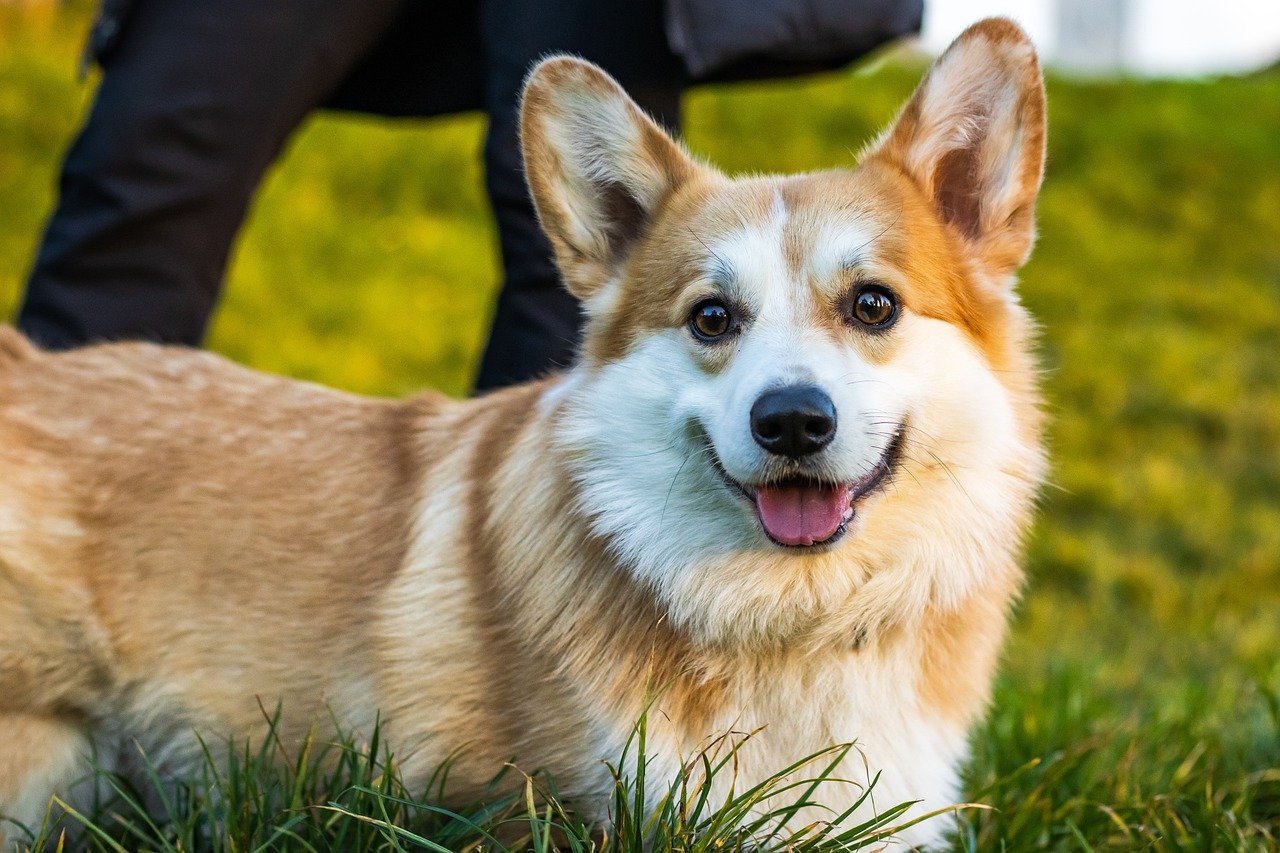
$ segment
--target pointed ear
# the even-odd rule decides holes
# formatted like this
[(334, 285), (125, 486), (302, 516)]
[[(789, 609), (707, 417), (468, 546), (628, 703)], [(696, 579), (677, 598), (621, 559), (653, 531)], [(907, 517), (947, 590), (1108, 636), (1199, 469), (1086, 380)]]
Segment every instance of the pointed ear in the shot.
[(580, 298), (588, 298), (614, 274), (636, 240), (644, 233), (665, 199), (701, 168), (628, 97), (619, 84), (595, 64), (561, 55), (539, 62), (526, 80), (521, 108), (521, 134), (526, 175), (541, 224), (554, 247), (557, 263), (569, 289)]
[(894, 124), (871, 153), (870, 158), (881, 158), (906, 172), (928, 196), (941, 218), (956, 230), (990, 273), (999, 276), (1012, 272), (1026, 260), (1034, 240), (1034, 207), (1043, 171), (1046, 121), (1043, 81), (1033, 45), (1023, 31), (1009, 19), (990, 18), (971, 26), (938, 58)]

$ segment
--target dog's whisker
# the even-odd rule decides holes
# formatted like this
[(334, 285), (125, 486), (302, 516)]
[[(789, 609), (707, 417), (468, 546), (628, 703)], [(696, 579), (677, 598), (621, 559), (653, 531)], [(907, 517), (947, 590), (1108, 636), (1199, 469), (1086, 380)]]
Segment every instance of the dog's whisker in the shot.
[(666, 510), (676, 483), (692, 455), (692, 452), (686, 454), (671, 482), (668, 488), (659, 519), (659, 528), (661, 528), (664, 520)]

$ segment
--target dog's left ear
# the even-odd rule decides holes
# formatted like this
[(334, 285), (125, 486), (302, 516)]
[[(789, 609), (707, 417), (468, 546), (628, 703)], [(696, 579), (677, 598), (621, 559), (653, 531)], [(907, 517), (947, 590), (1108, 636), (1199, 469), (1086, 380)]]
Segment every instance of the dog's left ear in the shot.
[(989, 272), (998, 276), (1012, 272), (1026, 260), (1034, 240), (1034, 207), (1043, 172), (1046, 129), (1044, 85), (1033, 45), (1023, 31), (1011, 20), (991, 17), (970, 27), (938, 58), (894, 124), (870, 154), (869, 159), (881, 158), (906, 172), (927, 195), (941, 219), (955, 229)]
[(521, 137), (526, 175), (541, 223), (554, 248), (557, 263), (570, 291), (586, 300), (614, 275), (636, 240), (645, 232), (664, 200), (701, 168), (603, 70), (584, 60), (560, 55), (543, 61), (534, 68), (526, 81), (521, 108)]

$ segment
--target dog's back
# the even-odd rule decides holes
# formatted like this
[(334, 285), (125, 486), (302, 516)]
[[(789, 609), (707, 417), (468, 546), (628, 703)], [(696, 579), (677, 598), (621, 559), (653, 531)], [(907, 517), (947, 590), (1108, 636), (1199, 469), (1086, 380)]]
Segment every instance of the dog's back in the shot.
[[(122, 716), (158, 714), (171, 695), (183, 694), (182, 706), (202, 708), (216, 729), (242, 731), (265, 724), (253, 696), (278, 696), (293, 713), (284, 724), (299, 728), (337, 689), (326, 676), (336, 668), (350, 682), (370, 667), (366, 623), (349, 615), (368, 611), (404, 556), (412, 510), (417, 446), (412, 425), (430, 403), (404, 404), (366, 399), (248, 371), (207, 353), (142, 344), (115, 344), (56, 354), (40, 352), (12, 328), (0, 330), (0, 811), (24, 811), (3, 788), (28, 769), (8, 766), (21, 756), (44, 763), (50, 788), (83, 772), (87, 743), (75, 709), (112, 706)], [(45, 739), (42, 750), (6, 748)], [(323, 605), (341, 592), (343, 608)], [(299, 668), (299, 654), (315, 662)]]
[(36, 354), (37, 351), (28, 339), (15, 329), (5, 325), (0, 325), (0, 370), (4, 368), (9, 363), (26, 359)]
[[(98, 627), (113, 640), (102, 667), (126, 666), (129, 647), (172, 646), (174, 658), (151, 662), (180, 671), (207, 671), (229, 641), (265, 648), (246, 634), (260, 613), (324, 613), (309, 601), (340, 585), (357, 598), (374, 595), (399, 564), (406, 548), (415, 474), (414, 405), (371, 400), (248, 371), (207, 353), (141, 344), (117, 344), (57, 354), (38, 353), (17, 334), (6, 330), (0, 341), (7, 365), (0, 369), (0, 517), (8, 529), (0, 542), (5, 584), (58, 583), (64, 597), (92, 588), (94, 600), (77, 622), (112, 613), (132, 613), (128, 636), (116, 636), (112, 624)], [(309, 625), (320, 659), (341, 658), (351, 626)], [(32, 705), (40, 685), (22, 683), (15, 692), (13, 670), (0, 665), (0, 705)], [(200, 638), (174, 629), (173, 612), (202, 613)], [(9, 626), (32, 625), (28, 617), (0, 620), (0, 661), (14, 648)], [(283, 670), (264, 684), (275, 690), (289, 681)], [(264, 598), (263, 576), (274, 577), (273, 595)], [(163, 597), (173, 609), (152, 606)], [(191, 659), (207, 649), (211, 660)]]

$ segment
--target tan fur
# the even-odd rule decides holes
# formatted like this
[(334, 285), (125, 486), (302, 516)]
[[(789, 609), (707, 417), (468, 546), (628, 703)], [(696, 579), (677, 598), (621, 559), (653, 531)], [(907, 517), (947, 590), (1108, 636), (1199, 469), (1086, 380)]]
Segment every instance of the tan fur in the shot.
[[(675, 189), (693, 176), (695, 167), (672, 140), (624, 94), (616, 82), (567, 57), (551, 59), (541, 64), (526, 86), (522, 99), (521, 124), (526, 170), (533, 194), (538, 198), (541, 223), (551, 241), (567, 285), (580, 298), (589, 298), (624, 256), (642, 229), (650, 223)], [(585, 161), (601, 162), (606, 151), (614, 162), (630, 162), (626, 171), (576, 168)], [(597, 215), (584, 218), (574, 210), (585, 206)], [(612, 220), (610, 228), (592, 225)], [(573, 150), (577, 157), (565, 157), (565, 149)]]
[[(0, 713), (0, 746), (0, 779), (0, 804), (4, 804), (6, 816), (11, 815), (33, 829), (43, 825), (47, 817), (57, 820), (60, 811), (50, 801), (56, 796), (75, 802), (75, 792), (87, 783), (91, 770), (87, 760), (88, 740), (82, 724), (73, 717), (47, 713), (38, 715), (10, 714)], [(0, 823), (0, 845), (9, 828)]]
[[(973, 245), (980, 260), (995, 274), (1007, 274), (1024, 262), (1032, 244), (1035, 191), (1042, 177), (1044, 158), (1045, 96), (1035, 50), (1014, 22), (996, 18), (972, 26), (938, 60), (874, 155), (909, 174), (936, 206), (944, 221)], [(1009, 162), (1001, 157), (1010, 140), (1016, 138), (1018, 158)], [(984, 62), (972, 61), (976, 52), (984, 53)]]
[(0, 365), (13, 361), (24, 359), (35, 355), (36, 349), (28, 340), (14, 329), (7, 327), (0, 327)]
[[(246, 370), (208, 353), (123, 343), (52, 356), (0, 327), (0, 809), (29, 822), (84, 769), (85, 744), (131, 738), (175, 773), (199, 759), (196, 735), (255, 739), (267, 730), (262, 708), (282, 708), (281, 735), (289, 743), (331, 712), (342, 727), (367, 734), (379, 717), (409, 783), (420, 784), (451, 757), (448, 801), (478, 797), (506, 761), (552, 772), (560, 789), (597, 811), (610, 782), (605, 768), (650, 700), (656, 778), (724, 732), (767, 726), (759, 749), (741, 754), (744, 778), (761, 778), (810, 752), (854, 736), (901, 774), (888, 796), (913, 796), (909, 764), (876, 730), (876, 719), (923, 743), (946, 742), (937, 760), (953, 769), (963, 752), (964, 730), (982, 712), (1020, 572), (1015, 558), (1042, 466), (1030, 320), (1008, 295), (1008, 275), (1030, 248), (1031, 212), (1043, 157), (1043, 98), (1033, 53), (1016, 27), (998, 20), (973, 27), (940, 62), (889, 133), (856, 170), (731, 181), (690, 158), (595, 68), (563, 57), (540, 65), (526, 89), (522, 125), (531, 188), (569, 286), (586, 300), (590, 319), (581, 365), (566, 375), (463, 402), (428, 396), (402, 403), (366, 399)], [(675, 599), (637, 576), (592, 521), (583, 483), (587, 458), (570, 437), (581, 425), (581, 387), (660, 336), (682, 329), (690, 303), (719, 287), (763, 305), (742, 281), (710, 283), (697, 272), (710, 243), (773, 228), (809, 335), (880, 368), (922, 361), (916, 327), (971, 348), (1009, 402), (1016, 448), (999, 462), (996, 512), (982, 532), (951, 531), (954, 555), (919, 536), (919, 519), (973, 510), (934, 499), (955, 479), (936, 440), (948, 415), (917, 412), (899, 484), (861, 507), (853, 544), (806, 555), (759, 548), (703, 556)], [(903, 334), (874, 338), (849, 327), (841, 302), (867, 274), (894, 285), (913, 324)], [(990, 120), (1010, 96), (1022, 138), (1012, 170), (993, 170), (982, 139), (957, 148), (933, 113)], [(827, 245), (826, 224), (845, 221), (876, 236), (857, 269), (804, 277)], [(729, 370), (733, 352), (698, 350), (697, 367), (707, 377)], [(654, 448), (618, 446), (641, 466)], [(973, 158), (957, 186), (953, 151)], [(936, 805), (950, 781), (922, 794)]]

